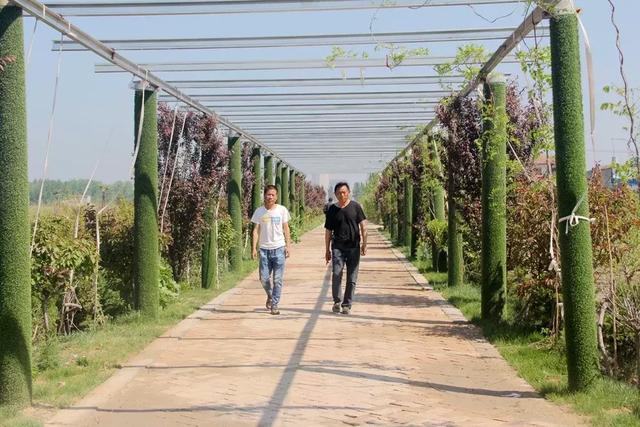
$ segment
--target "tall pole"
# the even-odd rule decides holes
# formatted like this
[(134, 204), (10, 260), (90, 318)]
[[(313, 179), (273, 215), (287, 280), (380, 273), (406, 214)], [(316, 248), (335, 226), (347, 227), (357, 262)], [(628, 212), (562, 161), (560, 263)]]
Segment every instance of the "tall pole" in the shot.
[(282, 199), (281, 204), (288, 209), (290, 208), (290, 203), (289, 194), (290, 190), (289, 179), (289, 168), (283, 165), (281, 173), (282, 175), (281, 181), (282, 193)]
[(6, 65), (0, 73), (0, 168), (2, 175), (0, 182), (0, 274), (0, 405), (23, 406), (31, 404), (32, 391), (31, 360), (31, 334), (32, 330), (31, 283), (29, 253), (30, 232), (29, 215), (29, 195), (27, 165), (27, 148), (25, 78), (22, 11), (18, 7), (8, 6), (6, 0), (0, 0), (0, 57), (12, 58), (13, 62)]
[(296, 185), (296, 178), (297, 174), (291, 169), (289, 180), (290, 187), (289, 194), (289, 204), (293, 217), (297, 218), (298, 216), (297, 192)]
[(275, 183), (277, 190), (277, 204), (282, 204), (282, 170), (283, 166), (281, 162), (278, 162), (276, 166), (276, 170)]
[[(136, 82), (132, 85), (135, 90), (134, 99), (134, 140), (137, 144), (139, 134), (139, 144), (134, 173), (134, 277), (136, 300), (136, 307), (144, 316), (157, 317), (159, 309), (159, 264), (158, 229), (158, 197), (157, 193), (158, 183), (157, 161), (158, 157), (157, 104), (157, 96), (155, 90), (150, 88), (144, 82)], [(144, 107), (142, 112), (143, 101)]]
[(588, 193), (584, 144), (584, 127), (578, 30), (578, 19), (570, 0), (563, 0), (555, 7), (550, 24), (555, 146), (557, 169), (558, 214), (561, 219), (559, 239), (565, 324), (569, 388), (574, 391), (587, 388), (598, 375), (598, 360), (596, 338), (595, 294), (592, 267), (591, 235), (589, 222)]
[(483, 319), (497, 323), (503, 319), (506, 297), (506, 264), (507, 260), (506, 249), (506, 159), (507, 135), (507, 120), (505, 104), (506, 100), (506, 83), (503, 75), (493, 74), (488, 77), (484, 87), (486, 104), (484, 110), (485, 117), (483, 125), (484, 129), (482, 152), (482, 239), (481, 262), (481, 314)]
[[(398, 222), (399, 211), (397, 208), (397, 201), (394, 206), (396, 212), (391, 212), (390, 231), (390, 235), (392, 243), (396, 243), (398, 239)], [(397, 200), (398, 196), (398, 192), (397, 177), (393, 176), (391, 184), (394, 194), (394, 199)]]
[[(445, 203), (445, 192), (440, 180), (443, 175), (443, 170), (435, 138), (432, 137), (428, 139), (429, 151), (431, 155), (431, 162), (433, 166), (433, 171), (435, 178), (431, 192), (433, 211), (433, 215), (436, 220), (444, 222), (446, 220)], [(446, 254), (442, 247), (434, 244), (432, 248), (432, 266), (435, 271), (447, 271), (447, 263)]]
[(455, 192), (455, 172), (449, 167), (448, 176), (449, 174), (448, 185), (448, 286), (459, 286), (463, 284), (463, 260), (462, 237), (458, 229), (458, 224), (457, 211), (453, 195)]
[(208, 207), (205, 212), (205, 221), (209, 228), (205, 233), (203, 245), (201, 264), (201, 284), (204, 289), (210, 289), (216, 281), (218, 276), (218, 231), (217, 206), (220, 201), (212, 197)]
[(265, 157), (264, 168), (265, 168), (264, 175), (264, 179), (265, 185), (273, 185), (275, 184), (274, 177), (274, 167), (273, 156), (269, 155)]
[(421, 193), (422, 185), (421, 180), (414, 184), (412, 182), (412, 206), (411, 213), (412, 211), (411, 222), (412, 224), (409, 250), (410, 256), (413, 260), (417, 257), (417, 253), (419, 236), (417, 223), (418, 223), (419, 212), (421, 204), (420, 201), (422, 196)]
[(228, 209), (235, 235), (235, 239), (231, 246), (229, 254), (231, 271), (240, 271), (242, 264), (243, 243), (242, 216), (242, 206), (241, 208), (242, 192), (241, 182), (242, 178), (242, 167), (241, 163), (242, 149), (242, 145), (239, 135), (233, 133), (228, 136), (229, 166), (228, 198)]
[(404, 180), (404, 222), (404, 231), (403, 242), (405, 246), (412, 247), (413, 225), (413, 196), (414, 188), (413, 182), (411, 177), (407, 175)]
[(299, 191), (299, 212), (300, 216), (304, 216), (304, 215), (306, 208), (306, 180), (304, 176), (302, 176), (301, 183)]
[(252, 213), (262, 205), (262, 172), (261, 163), (262, 161), (260, 147), (254, 147), (252, 151), (252, 163), (253, 167), (254, 179), (252, 190)]

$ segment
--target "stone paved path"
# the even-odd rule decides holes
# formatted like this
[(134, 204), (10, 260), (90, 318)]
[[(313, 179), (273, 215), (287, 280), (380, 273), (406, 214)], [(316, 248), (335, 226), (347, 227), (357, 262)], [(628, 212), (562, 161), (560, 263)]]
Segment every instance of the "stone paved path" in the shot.
[(263, 307), (264, 294), (258, 283), (256, 273), (173, 328), (128, 363), (111, 378), (74, 407), (60, 411), (48, 425), (153, 426), (175, 425), (194, 426), (293, 426), (340, 425), (481, 426), (579, 426), (583, 420), (537, 396), (529, 385), (513, 371), (490, 344), (434, 291), (424, 289), (425, 282), (372, 228), (368, 255), (362, 259), (356, 301), (351, 316), (331, 313), (330, 277), (323, 261), (323, 231), (318, 229), (304, 236), (288, 262), (281, 316), (270, 316)]

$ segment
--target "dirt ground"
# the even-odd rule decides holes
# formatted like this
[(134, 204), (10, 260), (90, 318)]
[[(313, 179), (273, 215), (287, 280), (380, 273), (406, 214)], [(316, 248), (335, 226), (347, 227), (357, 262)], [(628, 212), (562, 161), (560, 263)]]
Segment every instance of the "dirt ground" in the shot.
[(319, 228), (306, 235), (288, 260), (280, 316), (271, 316), (264, 308), (265, 296), (255, 273), (228, 292), (215, 299), (170, 330), (122, 367), (115, 375), (73, 407), (60, 411), (46, 425), (155, 426), (174, 425), (197, 426), (289, 426), (343, 425), (476, 426), (581, 426), (581, 418), (539, 397), (460, 314), (427, 286), (426, 281), (371, 227), (368, 254), (361, 260), (356, 299), (351, 315), (332, 314), (330, 275), (324, 262), (323, 231)]

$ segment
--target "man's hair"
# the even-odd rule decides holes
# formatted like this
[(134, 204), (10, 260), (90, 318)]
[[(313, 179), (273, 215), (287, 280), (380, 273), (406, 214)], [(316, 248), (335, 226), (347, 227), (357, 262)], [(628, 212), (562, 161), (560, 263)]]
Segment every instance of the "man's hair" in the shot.
[(344, 186), (346, 186), (349, 192), (350, 190), (350, 188), (347, 182), (339, 182), (335, 185), (334, 189), (334, 193), (337, 192), (338, 189)]
[(266, 185), (264, 189), (263, 195), (267, 195), (265, 194), (270, 190), (275, 190), (277, 194), (278, 190), (277, 187), (274, 185), (268, 184), (270, 185)]

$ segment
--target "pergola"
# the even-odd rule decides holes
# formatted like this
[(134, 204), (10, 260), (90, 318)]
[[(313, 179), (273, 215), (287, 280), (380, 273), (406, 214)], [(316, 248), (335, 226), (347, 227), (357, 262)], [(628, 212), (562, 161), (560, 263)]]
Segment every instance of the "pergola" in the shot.
[[(152, 110), (136, 116), (136, 124), (155, 119), (156, 97), (177, 107), (213, 116), (228, 135), (230, 153), (229, 208), (234, 228), (242, 233), (240, 213), (241, 143), (253, 144), (255, 171), (260, 171), (263, 153), (266, 165), (276, 158), (284, 194), (296, 177), (322, 173), (340, 175), (381, 171), (393, 161), (403, 156), (437, 124), (434, 110), (442, 98), (451, 97), (453, 101), (469, 96), (482, 85), (497, 85), (504, 94), (504, 80), (490, 74), (500, 65), (502, 73), (517, 73), (515, 48), (528, 37), (538, 41), (550, 35), (552, 43), (556, 148), (559, 160), (564, 157), (578, 164), (584, 152), (577, 130), (582, 120), (579, 80), (579, 59), (576, 12), (571, 0), (545, 0), (545, 7), (530, 7), (521, 17), (512, 13), (502, 17), (517, 22), (490, 26), (475, 7), (523, 3), (515, 0), (379, 0), (275, 0), (111, 1), (43, 4), (35, 0), (10, 0), (11, 6), (18, 6), (67, 38), (53, 44), (53, 51), (91, 51), (107, 62), (95, 64), (96, 73), (128, 73), (140, 80), (135, 84), (137, 108), (146, 102), (145, 96), (153, 97)], [(167, 37), (157, 38), (99, 40), (67, 19), (74, 16), (96, 17), (113, 23), (114, 37), (118, 37), (118, 18), (125, 17), (189, 16), (206, 15), (297, 13), (298, 18), (308, 13), (363, 10), (375, 14), (384, 9), (472, 8), (482, 26), (475, 25), (425, 31), (376, 32), (371, 22), (369, 33), (291, 34), (286, 31), (276, 35), (191, 38)], [(580, 328), (593, 317), (593, 283), (588, 256), (575, 256), (588, 245), (590, 233), (586, 225), (569, 232), (569, 227), (560, 237), (563, 281), (567, 297), (567, 354), (576, 360), (570, 364), (570, 386), (575, 389), (583, 387), (594, 368), (590, 363), (595, 340)], [(558, 190), (559, 217), (574, 227), (589, 220), (586, 207), (581, 204), (586, 194), (583, 170), (568, 163), (558, 165), (558, 180), (567, 179)], [(438, 69), (457, 60), (458, 48), (468, 42), (485, 45), (490, 57), (462, 59), (460, 66), (475, 67), (473, 75), (439, 76)], [(157, 246), (156, 208), (149, 203), (140, 209), (155, 219), (145, 224), (143, 245), (136, 242), (136, 252), (146, 244), (156, 246), (149, 258), (156, 259)], [(455, 206), (449, 197), (449, 260), (461, 257), (462, 243), (457, 241)], [(482, 214), (504, 219), (506, 208), (504, 203), (496, 203)], [(0, 249), (2, 256), (24, 243), (20, 235)], [(337, 45), (370, 47), (374, 53), (340, 49), (326, 50)], [(240, 52), (236, 57), (210, 60), (212, 53), (222, 49), (226, 52)], [(5, 229), (29, 228), (27, 214)], [(231, 251), (231, 264), (241, 256), (242, 242), (237, 241)], [(506, 233), (506, 225), (496, 232), (492, 244), (501, 245)], [(401, 185), (409, 203), (413, 183), (407, 177)], [(28, 258), (19, 253), (16, 270), (28, 270)], [(144, 134), (158, 131), (140, 126), (139, 147), (147, 143)], [(155, 158), (145, 152), (148, 172), (156, 170)], [(489, 262), (502, 269), (506, 263), (497, 253)], [(503, 277), (493, 283), (496, 293), (507, 283)], [(149, 202), (157, 185), (147, 181)], [(360, 77), (346, 76), (347, 70), (356, 70)], [(22, 182), (18, 176), (15, 192), (20, 193)], [(550, 17), (551, 27), (538, 26)], [(143, 277), (141, 288), (154, 281)], [(425, 42), (434, 49), (428, 54), (424, 49)], [(449, 276), (456, 274), (454, 265), (449, 266)], [(9, 172), (19, 174), (22, 163)], [(405, 217), (404, 221), (411, 229), (411, 217)], [(2, 194), (3, 198), (13, 193), (11, 188)], [(147, 60), (155, 52), (157, 62)], [(317, 56), (308, 56), (307, 51), (315, 51)], [(255, 57), (257, 51), (267, 58)]]

